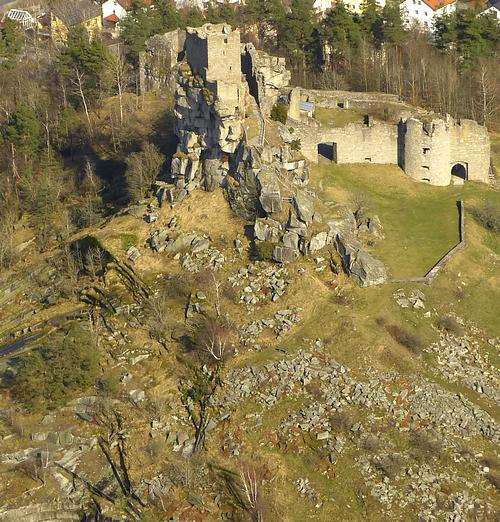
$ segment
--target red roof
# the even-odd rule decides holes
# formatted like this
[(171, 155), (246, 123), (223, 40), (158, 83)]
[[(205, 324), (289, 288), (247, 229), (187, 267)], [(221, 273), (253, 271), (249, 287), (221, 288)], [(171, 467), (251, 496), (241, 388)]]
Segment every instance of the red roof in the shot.
[(113, 23), (118, 23), (120, 20), (116, 14), (114, 13), (104, 18), (105, 21)]
[(423, 0), (425, 4), (432, 8), (435, 11), (444, 7), (451, 4), (455, 3), (457, 0)]

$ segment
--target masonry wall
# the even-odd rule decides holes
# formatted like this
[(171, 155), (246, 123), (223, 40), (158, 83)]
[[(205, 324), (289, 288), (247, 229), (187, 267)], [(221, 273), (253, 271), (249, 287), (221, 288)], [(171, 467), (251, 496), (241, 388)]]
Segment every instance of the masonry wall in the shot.
[(490, 164), (490, 141), (487, 129), (476, 122), (472, 120), (461, 120), (455, 122), (450, 132), (451, 144), (451, 160), (450, 169), (455, 163), (460, 162), (467, 165), (468, 179), (487, 183), (489, 174)]
[(208, 81), (217, 80), (222, 80), (228, 83), (234, 82), (241, 83), (241, 64), (240, 41), (240, 35), (239, 30), (232, 31), (230, 26), (224, 26), (221, 31), (219, 30), (207, 36), (208, 44), (208, 69), (206, 78)]
[(444, 186), (449, 184), (451, 180), (451, 169), (450, 162), (451, 152), (449, 126), (444, 120), (437, 119), (425, 124), (414, 118), (409, 118), (404, 125), (401, 136), (404, 141), (404, 151), (401, 166), (409, 176), (419, 181), (424, 181), (434, 185)]
[(190, 28), (186, 28), (185, 52), (187, 61), (189, 64), (194, 75), (196, 75), (206, 79), (206, 70), (208, 66), (208, 52), (207, 39), (199, 36), (198, 30)]
[(369, 126), (362, 123), (351, 123), (342, 128), (302, 127), (297, 130), (297, 136), (301, 141), (301, 152), (308, 160), (314, 162), (318, 162), (318, 146), (323, 143), (329, 144), (336, 143), (336, 155), (335, 162), (340, 163), (364, 163), (397, 164), (398, 160), (398, 135), (396, 126), (380, 122), (376, 122)]

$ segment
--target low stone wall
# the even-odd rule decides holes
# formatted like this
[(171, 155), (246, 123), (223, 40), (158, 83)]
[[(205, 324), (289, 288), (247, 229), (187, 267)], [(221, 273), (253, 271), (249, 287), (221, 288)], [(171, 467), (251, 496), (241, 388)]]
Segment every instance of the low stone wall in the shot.
[(399, 96), (393, 94), (339, 91), (308, 90), (303, 92), (303, 96), (307, 97), (316, 103), (318, 107), (331, 108), (376, 109), (390, 105), (404, 109), (408, 106), (401, 100)]

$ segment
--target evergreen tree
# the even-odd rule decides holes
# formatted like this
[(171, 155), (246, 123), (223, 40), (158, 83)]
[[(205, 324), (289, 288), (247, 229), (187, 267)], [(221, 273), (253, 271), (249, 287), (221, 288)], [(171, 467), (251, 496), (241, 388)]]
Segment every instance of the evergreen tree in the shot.
[(41, 125), (37, 116), (30, 106), (23, 102), (18, 105), (15, 111), (10, 117), (4, 131), (3, 136), (6, 141), (15, 145), (25, 156), (29, 156), (35, 154), (39, 148), (41, 137)]
[(8, 69), (14, 67), (22, 47), (22, 38), (14, 22), (8, 20), (4, 23), (4, 27), (0, 31), (0, 68)]
[(313, 0), (292, 0), (290, 13), (284, 18), (281, 29), (281, 42), (290, 54), (290, 57), (295, 66), (301, 64), (304, 68), (307, 61), (310, 62), (314, 52), (314, 31), (316, 27), (316, 19), (313, 7)]
[(336, 4), (334, 8), (328, 12), (322, 23), (321, 30), (321, 35), (322, 41), (328, 45), (331, 51), (333, 57), (333, 61), (342, 64), (349, 60), (354, 51), (358, 48), (361, 37), (360, 29), (350, 12), (346, 9), (345, 5), (341, 1)]
[(378, 45), (382, 43), (383, 34), (382, 33), (383, 20), (382, 15), (382, 11), (376, 0), (363, 0), (361, 7), (360, 25), (363, 32), (373, 44)]
[(387, 2), (382, 11), (382, 42), (385, 43), (397, 46), (401, 46), (404, 42), (406, 38), (406, 33), (403, 18), (402, 20), (400, 5), (395, 2)]
[(62, 406), (78, 392), (94, 385), (97, 377), (98, 369), (98, 355), (93, 337), (88, 330), (79, 325), (74, 325), (62, 340), (53, 340), (42, 347), (31, 351), (19, 357), (19, 365), (13, 388), (14, 395), (25, 407), (28, 411), (41, 412)]

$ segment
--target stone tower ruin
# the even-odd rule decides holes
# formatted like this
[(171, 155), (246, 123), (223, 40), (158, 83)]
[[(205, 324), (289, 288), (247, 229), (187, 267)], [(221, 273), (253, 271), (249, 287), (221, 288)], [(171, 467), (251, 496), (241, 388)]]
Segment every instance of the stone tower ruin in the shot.
[(444, 186), (450, 184), (452, 176), (466, 180), (471, 180), (487, 182), (490, 165), (490, 141), (486, 128), (471, 120), (455, 120), (448, 115), (445, 119), (437, 118), (427, 121), (422, 121), (412, 117), (401, 123), (399, 130), (400, 165), (409, 176), (417, 180), (427, 182), (433, 185)]

